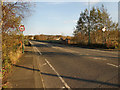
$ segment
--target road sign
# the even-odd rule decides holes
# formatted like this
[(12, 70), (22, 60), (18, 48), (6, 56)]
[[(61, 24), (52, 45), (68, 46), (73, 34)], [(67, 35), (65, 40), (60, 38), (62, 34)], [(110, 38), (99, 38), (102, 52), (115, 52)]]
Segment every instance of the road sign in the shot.
[(21, 25), (19, 28), (19, 30), (23, 32), (24, 30), (25, 32), (25, 28), (24, 25)]
[(106, 27), (105, 26), (102, 30), (103, 32), (106, 31)]
[[(21, 25), (19, 28), (19, 29), (22, 33), (23, 35), (23, 31), (25, 31), (25, 29), (24, 25)], [(23, 40), (24, 37), (22, 36), (22, 49), (23, 49), (22, 53), (24, 53), (24, 44), (23, 46), (24, 42), (24, 38)]]

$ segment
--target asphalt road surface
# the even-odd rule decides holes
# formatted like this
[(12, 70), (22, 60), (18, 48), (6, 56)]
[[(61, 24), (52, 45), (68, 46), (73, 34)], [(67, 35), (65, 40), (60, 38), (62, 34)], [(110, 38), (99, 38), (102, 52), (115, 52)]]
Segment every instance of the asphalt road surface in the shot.
[(35, 52), (38, 53), (39, 57), (38, 61), (37, 61), (39, 69), (40, 69), (42, 80), (44, 88), (70, 88), (68, 89), (75, 88), (116, 88), (119, 86), (118, 83), (118, 67), (119, 69), (118, 60), (118, 52), (104, 51), (93, 49), (81, 48), (77, 47), (73, 47), (57, 44), (52, 44), (43, 42), (33, 41), (29, 41), (31, 42)]

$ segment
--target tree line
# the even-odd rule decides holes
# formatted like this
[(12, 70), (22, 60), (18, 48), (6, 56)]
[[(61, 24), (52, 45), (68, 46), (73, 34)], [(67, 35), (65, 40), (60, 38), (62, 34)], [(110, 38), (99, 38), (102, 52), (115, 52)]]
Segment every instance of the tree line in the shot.
[[(110, 47), (114, 47), (118, 48), (119, 47), (118, 44), (119, 43), (118, 38), (118, 33), (120, 33), (118, 29), (118, 23), (112, 21), (112, 17), (111, 19), (110, 15), (107, 10), (104, 6), (103, 4), (100, 8), (98, 7), (92, 7), (92, 8), (89, 12), (88, 9), (86, 9), (82, 12), (80, 14), (79, 20), (77, 22), (76, 29), (75, 29), (73, 34), (74, 36), (74, 40), (79, 44), (84, 45), (88, 45), (89, 40), (90, 38), (90, 44), (93, 45), (103, 45), (103, 44), (109, 48)], [(105, 30), (107, 31), (102, 31), (103, 28), (107, 29)]]

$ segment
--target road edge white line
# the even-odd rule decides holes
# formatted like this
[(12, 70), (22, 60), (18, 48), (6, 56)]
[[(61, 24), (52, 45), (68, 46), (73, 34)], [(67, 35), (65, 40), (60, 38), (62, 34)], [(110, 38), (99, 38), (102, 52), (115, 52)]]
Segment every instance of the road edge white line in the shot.
[[(39, 72), (41, 79), (43, 87), (44, 90), (45, 90), (45, 86), (44, 81), (42, 77), (41, 72)], [(38, 50), (33, 46), (33, 50), (35, 51)], [(37, 63), (37, 65), (40, 71), (40, 67)], [(33, 43), (29, 41), (31, 44), (32, 46), (33, 44)], [(37, 61), (38, 63), (38, 60)], [(35, 49), (36, 49), (36, 50), (35, 50)]]

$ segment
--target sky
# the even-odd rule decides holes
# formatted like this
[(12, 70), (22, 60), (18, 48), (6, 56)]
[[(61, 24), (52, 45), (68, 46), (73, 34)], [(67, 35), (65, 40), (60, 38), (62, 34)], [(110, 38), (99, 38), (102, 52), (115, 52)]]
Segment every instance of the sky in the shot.
[[(88, 2), (34, 2), (35, 6), (31, 8), (31, 10), (32, 8), (31, 15), (27, 17), (23, 20), (23, 24), (25, 25), (26, 30), (24, 32), (25, 35), (37, 35), (41, 34), (54, 35), (59, 35), (72, 36), (73, 34), (74, 29), (76, 25), (76, 23), (80, 16), (81, 11), (84, 11), (87, 7), (88, 9)], [(116, 2), (91, 2), (90, 4), (90, 8), (94, 7), (93, 6), (97, 7), (101, 7), (102, 3), (108, 11), (108, 12), (112, 18), (112, 19), (114, 22), (118, 22), (118, 3)]]

